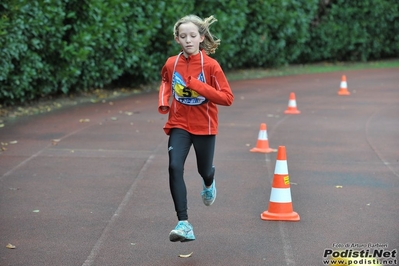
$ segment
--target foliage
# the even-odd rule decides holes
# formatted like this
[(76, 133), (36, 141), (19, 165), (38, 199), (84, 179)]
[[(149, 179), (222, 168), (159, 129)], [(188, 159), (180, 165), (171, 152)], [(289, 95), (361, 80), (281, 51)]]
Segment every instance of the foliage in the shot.
[(316, 18), (310, 31), (311, 37), (308, 41), (306, 47), (302, 52), (301, 62), (309, 62), (325, 60), (338, 61), (366, 61), (397, 56), (399, 52), (399, 2), (395, 0), (387, 0), (383, 1), (377, 0), (347, 1), (343, 0), (335, 0), (326, 5), (321, 2), (320, 10), (324, 11), (322, 17)]
[(2, 0), (0, 4), (0, 105), (18, 104), (53, 95), (87, 91), (108, 86), (133, 86), (158, 81), (161, 67), (169, 56), (176, 54), (181, 48), (175, 43), (172, 32), (174, 23), (181, 17), (188, 14), (195, 14), (201, 17), (215, 16), (219, 21), (211, 26), (211, 32), (222, 41), (214, 56), (225, 70), (244, 68), (272, 67), (298, 63), (326, 61), (365, 61), (396, 57), (399, 53), (399, 2), (395, 0), (356, 0), (352, 1), (338, 0), (166, 0), (143, 1), (133, 0), (110, 0), (106, 1), (86, 0)]
[(266, 67), (283, 65), (295, 61), (304, 48), (305, 44), (309, 37), (309, 25), (317, 10), (317, 0), (304, 0), (296, 1), (282, 0), (280, 1), (249, 1), (249, 5), (250, 13), (247, 14), (247, 20), (248, 24), (245, 31), (245, 35), (240, 39), (242, 51), (239, 55), (245, 59), (243, 67)]
[(18, 101), (22, 102), (31, 100), (44, 95), (51, 94), (57, 91), (58, 87), (55, 81), (52, 77), (57, 71), (57, 56), (61, 38), (64, 30), (64, 26), (62, 21), (65, 14), (58, 1), (40, 1), (18, 0), (9, 0), (0, 4), (0, 14), (2, 23), (1, 27), (0, 50), (0, 99), (9, 102)]

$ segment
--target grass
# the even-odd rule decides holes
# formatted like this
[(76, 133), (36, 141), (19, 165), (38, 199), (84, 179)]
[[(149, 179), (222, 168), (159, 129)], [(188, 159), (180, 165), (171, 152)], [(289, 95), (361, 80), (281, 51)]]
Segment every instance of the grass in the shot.
[(291, 65), (277, 68), (273, 69), (251, 69), (241, 70), (226, 72), (226, 75), (229, 81), (251, 79), (255, 79), (271, 77), (284, 76), (295, 75), (308, 74), (321, 73), (352, 70), (372, 69), (391, 68), (399, 68), (399, 59), (392, 59), (390, 60), (367, 62), (345, 63), (341, 62), (335, 63), (321, 63), (305, 65)]

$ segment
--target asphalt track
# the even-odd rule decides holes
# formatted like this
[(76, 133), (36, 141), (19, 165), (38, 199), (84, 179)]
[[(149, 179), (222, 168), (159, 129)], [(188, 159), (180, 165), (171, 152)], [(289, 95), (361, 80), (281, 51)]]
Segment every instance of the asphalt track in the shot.
[[(166, 117), (157, 112), (157, 93), (137, 95), (104, 103), (88, 103), (44, 114), (7, 121), (0, 131), (0, 140), (7, 149), (0, 153), (0, 265), (27, 266), (57, 265), (74, 266), (145, 265), (246, 265), (301, 266), (322, 265), (324, 249), (343, 250), (335, 244), (362, 244), (369, 243), (385, 245), (386, 251), (399, 248), (399, 68), (304, 75), (230, 82), (236, 99), (231, 107), (220, 107), (220, 122), (215, 158), (218, 195), (214, 205), (207, 207), (201, 201), (200, 194), (202, 183), (197, 171), (193, 150), (187, 160), (185, 171), (189, 205), (189, 220), (193, 225), (197, 240), (189, 243), (171, 243), (167, 236), (177, 222), (168, 186), (167, 158), (167, 137), (162, 130)], [(277, 153), (261, 154), (248, 151), (256, 145), (260, 123), (266, 123), (269, 143), (272, 148), (286, 147), (293, 208), (300, 216), (300, 222), (264, 221), (259, 217), (268, 207)], [(299, 115), (284, 115), (290, 92), (295, 92)], [(343, 73), (347, 78), (350, 96), (337, 96)], [(177, 257), (192, 252), (192, 256), (188, 258)], [(5, 248), (9, 242), (15, 249)]]

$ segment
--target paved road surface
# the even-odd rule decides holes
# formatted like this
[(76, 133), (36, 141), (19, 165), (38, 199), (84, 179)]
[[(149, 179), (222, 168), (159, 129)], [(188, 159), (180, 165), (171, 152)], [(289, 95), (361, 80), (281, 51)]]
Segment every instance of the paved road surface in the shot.
[[(137, 95), (105, 103), (83, 104), (41, 115), (26, 117), (7, 122), (0, 130), (0, 140), (8, 150), (0, 152), (0, 265), (27, 266), (57, 265), (74, 266), (163, 265), (253, 265), (296, 266), (323, 265), (324, 249), (349, 250), (336, 244), (381, 244), (386, 251), (399, 248), (399, 69), (393, 69), (338, 72), (231, 82), (236, 102), (230, 107), (220, 107), (220, 125), (215, 157), (218, 196), (214, 205), (207, 207), (201, 201), (200, 194), (202, 183), (196, 169), (194, 153), (190, 153), (185, 169), (189, 204), (189, 218), (194, 227), (197, 240), (189, 243), (170, 243), (167, 236), (177, 221), (168, 187), (167, 158), (167, 137), (162, 130), (166, 117), (157, 112), (157, 93)], [(273, 148), (286, 146), (293, 208), (301, 217), (300, 222), (264, 221), (259, 217), (268, 207), (277, 153), (262, 154), (249, 152), (256, 144), (260, 123), (267, 123), (269, 145)], [(290, 92), (295, 92), (299, 115), (284, 115)], [(347, 78), (350, 96), (337, 96), (343, 73)], [(179, 258), (178, 254), (187, 254), (193, 252), (191, 258)], [(10, 242), (16, 249), (5, 248)]]

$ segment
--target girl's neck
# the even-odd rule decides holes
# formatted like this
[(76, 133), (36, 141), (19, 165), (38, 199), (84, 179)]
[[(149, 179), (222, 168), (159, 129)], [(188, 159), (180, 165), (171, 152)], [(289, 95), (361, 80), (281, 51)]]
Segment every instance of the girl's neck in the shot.
[(185, 58), (188, 58), (192, 56), (198, 55), (200, 53), (200, 49), (198, 52), (191, 54), (186, 54), (183, 50), (183, 54)]

